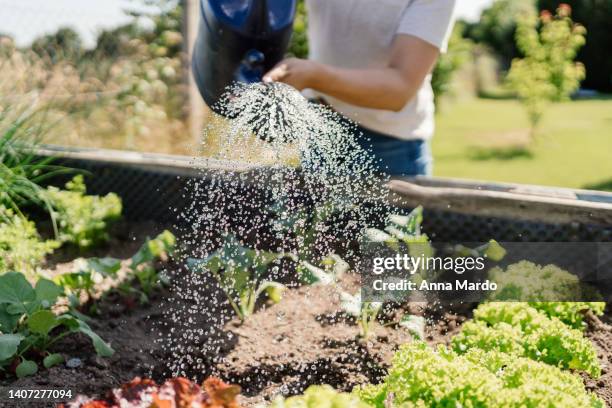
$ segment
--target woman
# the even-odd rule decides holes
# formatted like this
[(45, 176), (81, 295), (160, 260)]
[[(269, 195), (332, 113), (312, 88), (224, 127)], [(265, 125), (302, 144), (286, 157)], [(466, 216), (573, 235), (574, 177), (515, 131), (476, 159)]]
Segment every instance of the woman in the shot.
[(430, 74), (440, 53), (445, 51), (452, 28), (456, 0), (306, 0), (309, 25), (308, 32), (310, 55), (308, 60), (292, 58), (283, 61), (264, 76), (264, 82), (279, 81), (290, 85), (301, 91), (309, 89), (333, 108), (360, 125), (360, 143), (372, 153), (380, 164), (382, 170), (393, 176), (431, 175), (432, 161), (429, 144), (434, 132), (434, 111), (433, 94), (430, 83)]

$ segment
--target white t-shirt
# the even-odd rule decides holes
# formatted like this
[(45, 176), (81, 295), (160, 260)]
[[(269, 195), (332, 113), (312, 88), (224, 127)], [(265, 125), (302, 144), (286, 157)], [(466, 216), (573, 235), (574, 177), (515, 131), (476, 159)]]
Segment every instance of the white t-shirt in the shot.
[[(408, 34), (420, 38), (437, 47), (444, 53), (452, 30), (456, 0), (306, 0), (309, 27), (308, 34), (310, 53), (309, 58), (315, 61), (334, 66), (346, 68), (379, 68), (388, 67), (392, 42), (396, 34)], [(358, 107), (320, 93), (315, 94), (323, 97), (335, 109), (366, 128), (401, 139), (428, 139), (434, 134), (434, 106), (430, 74), (425, 80), (415, 97), (399, 112)]]

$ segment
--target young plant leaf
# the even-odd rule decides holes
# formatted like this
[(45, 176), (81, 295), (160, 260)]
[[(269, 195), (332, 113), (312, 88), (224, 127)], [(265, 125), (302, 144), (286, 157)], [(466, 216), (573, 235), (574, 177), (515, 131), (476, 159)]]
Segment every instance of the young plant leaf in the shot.
[(263, 281), (258, 289), (257, 296), (265, 291), (269, 299), (274, 303), (278, 303), (281, 301), (283, 292), (287, 288), (282, 284), (277, 282), (269, 281)]
[(52, 306), (56, 303), (58, 297), (63, 294), (63, 288), (48, 279), (40, 278), (35, 285), (36, 299), (40, 301), (43, 307), (48, 308)]
[(107, 343), (98, 335), (90, 328), (88, 324), (78, 319), (78, 331), (88, 336), (91, 340), (93, 344), (95, 350), (98, 355), (102, 357), (109, 357), (113, 355), (114, 351), (111, 346)]
[(313, 265), (306, 261), (302, 261), (300, 266), (301, 274), (301, 278), (305, 283), (310, 284), (329, 285), (334, 284), (336, 280), (333, 274), (329, 273), (324, 270)]
[(46, 335), (55, 327), (60, 323), (54, 314), (49, 310), (40, 310), (32, 314), (28, 319), (28, 327), (32, 332), (37, 334)]
[(0, 334), (0, 361), (7, 360), (11, 358), (16, 354), (18, 347), (21, 342), (25, 337), (20, 334)]
[(33, 361), (24, 359), (16, 368), (15, 372), (18, 378), (21, 378), (35, 374), (38, 370), (38, 368), (37, 364)]
[(63, 356), (61, 354), (57, 353), (52, 353), (54, 354), (50, 354), (43, 359), (43, 364), (46, 369), (50, 368), (56, 365), (63, 363), (65, 360)]
[(21, 317), (21, 314), (12, 314), (7, 311), (9, 304), (0, 304), (0, 332), (6, 333), (10, 333), (14, 331)]
[(36, 294), (34, 290), (23, 274), (16, 272), (9, 272), (0, 276), (0, 303), (7, 303), (12, 307), (6, 310), (11, 314), (24, 313), (28, 312), (27, 304), (36, 301)]

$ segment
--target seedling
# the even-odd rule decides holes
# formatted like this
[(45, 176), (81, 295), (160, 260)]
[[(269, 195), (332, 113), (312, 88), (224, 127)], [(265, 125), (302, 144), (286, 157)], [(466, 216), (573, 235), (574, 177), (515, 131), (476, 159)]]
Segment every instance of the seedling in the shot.
[(265, 276), (270, 265), (286, 257), (292, 258), (291, 254), (268, 252), (245, 247), (232, 235), (227, 235), (221, 248), (204, 259), (188, 259), (188, 264), (191, 269), (210, 272), (217, 281), (237, 316), (243, 321), (254, 313), (257, 300), (265, 292), (274, 303), (279, 302), (285, 286), (277, 282), (266, 280)]
[(342, 290), (340, 293), (342, 308), (348, 314), (356, 318), (357, 321), (360, 328), (360, 335), (363, 339), (367, 339), (370, 334), (372, 325), (376, 319), (382, 306), (382, 302), (370, 302), (362, 301), (361, 293), (357, 292), (354, 296)]
[(63, 292), (62, 288), (50, 280), (40, 279), (33, 288), (22, 273), (14, 272), (8, 272), (0, 277), (0, 346), (0, 369), (5, 371), (15, 366), (15, 374), (19, 377), (31, 375), (38, 371), (38, 363), (30, 359), (36, 356), (45, 355), (42, 363), (47, 368), (63, 362), (63, 357), (59, 354), (52, 354), (49, 350), (53, 345), (63, 338), (73, 333), (79, 332), (84, 334), (90, 338), (97, 354), (104, 357), (112, 356), (114, 350), (106, 343), (90, 328), (86, 322), (70, 312), (57, 315), (51, 310)]

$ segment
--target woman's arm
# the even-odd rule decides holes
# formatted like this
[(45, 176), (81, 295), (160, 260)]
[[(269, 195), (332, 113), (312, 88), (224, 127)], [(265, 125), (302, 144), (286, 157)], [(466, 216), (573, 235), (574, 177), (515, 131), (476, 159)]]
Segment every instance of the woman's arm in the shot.
[(439, 54), (438, 48), (421, 39), (411, 35), (400, 34), (395, 37), (392, 46), (390, 64), (384, 68), (362, 69), (349, 69), (330, 66), (312, 61), (292, 58), (283, 61), (264, 76), (264, 82), (280, 81), (293, 86), (299, 90), (310, 88), (354, 105), (363, 107), (395, 111), (401, 110), (408, 102), (414, 98), (426, 77), (432, 70)]

